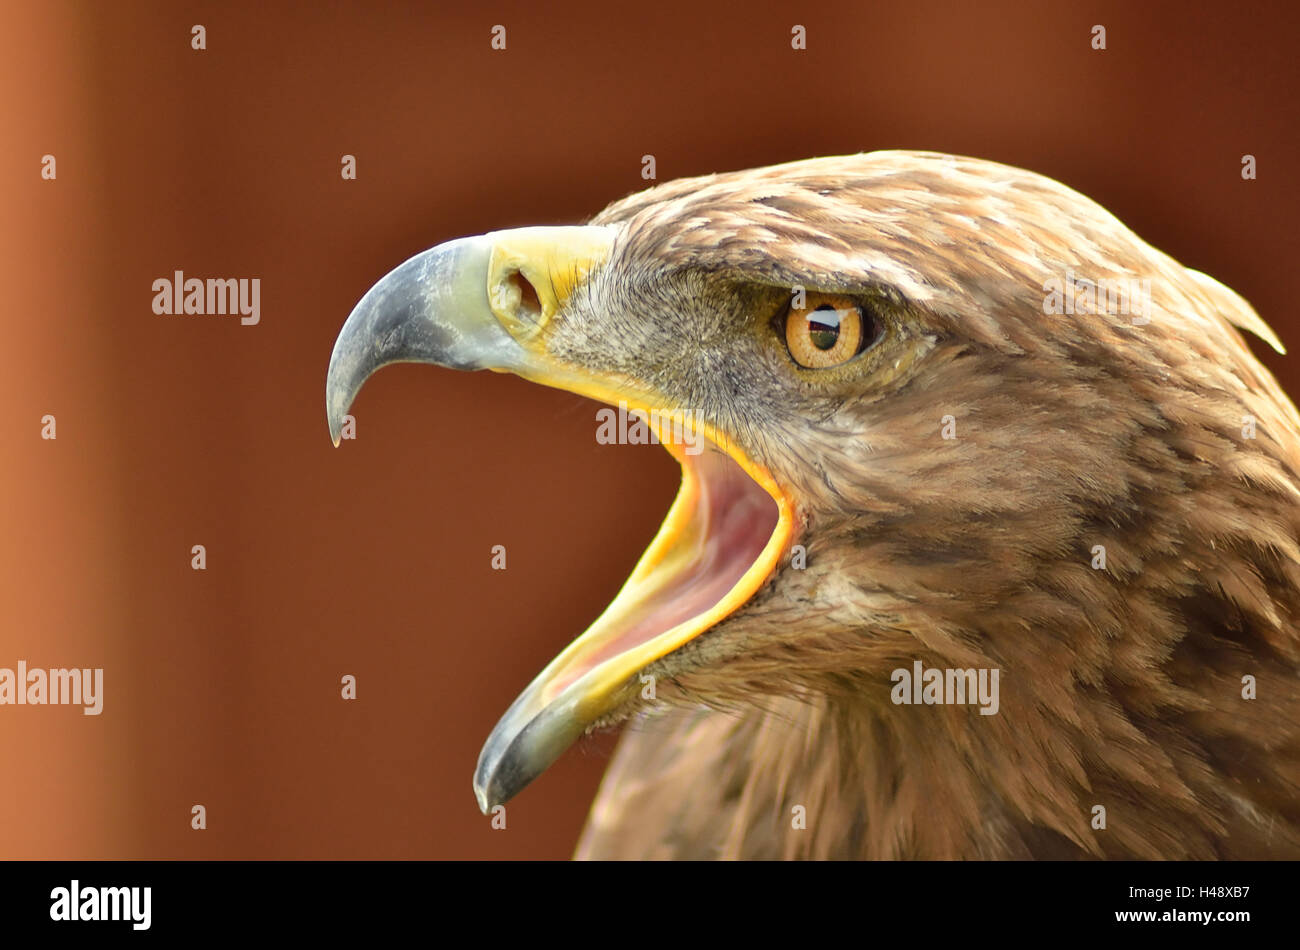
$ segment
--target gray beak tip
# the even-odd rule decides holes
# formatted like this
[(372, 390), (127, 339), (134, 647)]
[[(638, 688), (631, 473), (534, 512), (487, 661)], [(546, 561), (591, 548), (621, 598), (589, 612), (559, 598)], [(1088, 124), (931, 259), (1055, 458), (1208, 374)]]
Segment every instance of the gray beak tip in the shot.
[(573, 714), (571, 698), (563, 697), (551, 704), (540, 707), (534, 690), (536, 682), (516, 699), (495, 727), (482, 748), (475, 772), (473, 786), (480, 807), (486, 815), (494, 807), (512, 799), (558, 759), (582, 734), (587, 724)]
[[(351, 403), (346, 393), (336, 388), (332, 385), (327, 385), (326, 404), (327, 423), (332, 443), (336, 448), (340, 446), (343, 420)], [(331, 382), (335, 379), (335, 368), (336, 360), (332, 358), (329, 373), (329, 378)]]
[(479, 236), (450, 241), (410, 258), (372, 286), (353, 309), (337, 337), (327, 372), (326, 397), (327, 419), (332, 440), (338, 446), (345, 416), (363, 385), (372, 374), (386, 365), (403, 362), (424, 363), (457, 369), (508, 368), (521, 365), (518, 345), (494, 315), (487, 298), (487, 277), (492, 247), (490, 238)]

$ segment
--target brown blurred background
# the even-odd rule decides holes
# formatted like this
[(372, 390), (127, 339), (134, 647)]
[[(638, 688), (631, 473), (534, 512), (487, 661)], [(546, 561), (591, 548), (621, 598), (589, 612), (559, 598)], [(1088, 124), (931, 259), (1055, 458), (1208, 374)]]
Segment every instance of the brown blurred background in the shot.
[[(659, 448), (597, 446), (593, 404), (508, 377), (400, 366), (372, 381), (357, 403), (358, 440), (331, 448), (322, 394), (331, 343), (351, 307), (373, 281), (410, 254), (452, 237), (518, 225), (577, 222), (640, 186), (641, 155), (655, 155), (659, 180), (882, 147), (932, 148), (996, 159), (1049, 174), (1101, 201), (1152, 243), (1242, 292), (1293, 348), (1300, 348), (1300, 318), (1291, 299), (1300, 215), (1293, 10), (1232, 4), (1216, 10), (1120, 3), (852, 3), (711, 5), (696, 2), (508, 4), (463, 13), (447, 4), (4, 3), (0, 44), (0, 258), (6, 298), (0, 403), (0, 665), (105, 667), (104, 714), (94, 718), (68, 707), (0, 706), (0, 857), (440, 858), (567, 857), (614, 743), (611, 735), (581, 744), (509, 806), (506, 831), (494, 831), (476, 809), (469, 784), (480, 744), (515, 695), (612, 598), (676, 492), (677, 466)], [(179, 269), (194, 277), (261, 277), (261, 324), (245, 328), (236, 317), (154, 315), (152, 282)], [(1262, 354), (1292, 392), (1300, 391), (1300, 360)], [(490, 570), (491, 545), (507, 545), (508, 571)], [(190, 830), (190, 807), (207, 806), (208, 830)], [(1091, 25), (1106, 25), (1108, 50), (1090, 49)], [(358, 677), (357, 701), (339, 698), (344, 673)], [(1241, 180), (1244, 153), (1258, 157), (1258, 181)], [(43, 414), (57, 416), (57, 441), (39, 438)], [(807, 27), (808, 50), (791, 50), (791, 25)], [(507, 26), (507, 50), (489, 49), (493, 24)], [(207, 571), (190, 569), (193, 544), (207, 546)], [(358, 180), (341, 180), (342, 155), (356, 155)], [(57, 157), (57, 180), (40, 179), (42, 155)], [(206, 26), (207, 50), (191, 50), (192, 25)]]

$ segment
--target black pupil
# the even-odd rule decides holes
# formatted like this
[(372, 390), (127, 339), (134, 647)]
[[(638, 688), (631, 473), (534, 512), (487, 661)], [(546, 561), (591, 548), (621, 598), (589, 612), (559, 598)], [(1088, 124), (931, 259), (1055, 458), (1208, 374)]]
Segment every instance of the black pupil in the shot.
[(834, 347), (838, 339), (840, 330), (840, 313), (832, 306), (824, 304), (815, 309), (808, 319), (809, 337), (812, 344), (820, 350), (828, 350)]

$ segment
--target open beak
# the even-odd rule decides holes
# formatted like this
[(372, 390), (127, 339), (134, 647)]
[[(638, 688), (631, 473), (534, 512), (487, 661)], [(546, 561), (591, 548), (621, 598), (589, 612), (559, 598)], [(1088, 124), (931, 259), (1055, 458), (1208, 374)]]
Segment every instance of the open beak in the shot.
[(624, 403), (644, 420), (683, 467), (683, 484), (663, 524), (619, 593), (597, 620), (551, 662), (510, 706), (485, 743), (474, 776), (474, 791), (483, 812), (510, 799), (550, 765), (589, 728), (610, 717), (642, 688), (639, 672), (712, 627), (749, 600), (773, 572), (793, 533), (792, 503), (765, 469), (748, 458), (727, 437), (634, 379), (615, 378), (555, 359), (547, 350), (547, 325), (609, 256), (615, 231), (605, 227), (558, 227), (504, 231), (447, 242), (409, 259), (372, 287), (352, 311), (336, 341), (327, 376), (326, 403), (330, 433), (337, 446), (344, 417), (367, 378), (380, 368), (394, 362), (423, 362), (458, 369), (487, 369), (506, 372), (612, 404)]

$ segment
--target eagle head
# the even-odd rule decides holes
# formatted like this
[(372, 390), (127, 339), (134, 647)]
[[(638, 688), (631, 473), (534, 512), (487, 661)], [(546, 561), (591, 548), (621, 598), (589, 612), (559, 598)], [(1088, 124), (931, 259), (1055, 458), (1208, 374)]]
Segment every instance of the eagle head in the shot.
[(681, 462), (683, 485), (663, 525), (612, 604), (515, 700), (483, 747), (473, 786), (484, 811), (518, 793), (585, 731), (633, 716), (579, 849), (590, 856), (1063, 857), (1294, 856), (1300, 848), (1300, 643), (1300, 417), (1237, 331), (1242, 327), (1281, 347), (1249, 305), (1226, 287), (1151, 247), (1093, 201), (1044, 176), (982, 160), (891, 150), (676, 181), (615, 202), (585, 226), (508, 230), (444, 243), (405, 262), (367, 292), (340, 332), (328, 370), (327, 411), (333, 436), (365, 380), (386, 363), (409, 361), (510, 372), (621, 408)]

